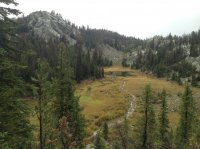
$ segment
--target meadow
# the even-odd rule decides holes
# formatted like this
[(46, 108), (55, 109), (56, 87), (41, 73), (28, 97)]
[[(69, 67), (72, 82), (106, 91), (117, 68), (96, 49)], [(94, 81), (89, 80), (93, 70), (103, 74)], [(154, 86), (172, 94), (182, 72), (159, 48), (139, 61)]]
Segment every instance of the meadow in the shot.
[[(101, 126), (102, 122), (112, 120), (124, 116), (128, 109), (130, 96), (128, 96), (125, 92), (121, 92), (119, 88), (123, 86), (126, 91), (136, 96), (137, 98), (136, 107), (135, 111), (129, 120), (130, 125), (134, 126), (140, 116), (141, 110), (141, 97), (143, 90), (146, 85), (150, 83), (153, 89), (155, 99), (154, 105), (156, 114), (158, 115), (160, 110), (160, 104), (159, 100), (157, 96), (164, 88), (167, 93), (167, 98), (168, 108), (169, 114), (170, 126), (175, 129), (179, 120), (179, 114), (178, 114), (180, 99), (180, 95), (184, 90), (184, 85), (178, 85), (177, 83), (168, 81), (164, 79), (159, 79), (151, 75), (133, 69), (120, 67), (121, 66), (114, 66), (112, 67), (105, 68), (105, 78), (97, 80), (88, 80), (84, 81), (80, 84), (76, 84), (76, 90), (75, 94), (80, 97), (80, 104), (83, 109), (82, 113), (84, 114), (86, 119), (87, 125), (87, 132), (88, 136), (90, 135)], [(198, 100), (200, 99), (200, 88), (192, 88), (194, 97)], [(32, 124), (38, 127), (37, 116), (33, 113), (30, 119)], [(33, 111), (37, 101), (27, 100), (27, 102), (31, 107), (32, 111)]]
[[(160, 108), (160, 102), (158, 98), (159, 93), (164, 89), (165, 89), (167, 93), (168, 113), (170, 124), (170, 126), (174, 129), (175, 129), (178, 123), (179, 119), (179, 107), (180, 103), (181, 95), (184, 91), (184, 85), (178, 85), (176, 82), (168, 81), (164, 78), (160, 79), (152, 75), (146, 74), (145, 73), (138, 70), (136, 70), (128, 68), (124, 68), (117, 66), (113, 67), (111, 67), (104, 70), (108, 74), (112, 74), (115, 72), (126, 72), (130, 74), (131, 75), (127, 75), (127, 77), (118, 77), (116, 78), (122, 79), (126, 83), (125, 87), (127, 91), (136, 96), (137, 98), (136, 110), (135, 111), (130, 119), (131, 123), (131, 125), (135, 125), (136, 122), (139, 117), (141, 110), (141, 96), (143, 92), (145, 85), (150, 84), (153, 90), (154, 98), (154, 108), (157, 116), (158, 114), (159, 116)], [(200, 100), (200, 88), (196, 88), (192, 88), (193, 93), (193, 97), (196, 99), (196, 102), (199, 106)]]

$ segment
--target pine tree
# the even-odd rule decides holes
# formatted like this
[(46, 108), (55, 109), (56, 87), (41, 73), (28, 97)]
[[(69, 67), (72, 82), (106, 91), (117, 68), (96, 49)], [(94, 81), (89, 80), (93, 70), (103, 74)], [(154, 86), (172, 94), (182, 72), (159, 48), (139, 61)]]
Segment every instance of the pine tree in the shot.
[(155, 114), (153, 109), (152, 100), (152, 90), (150, 85), (147, 85), (145, 88), (142, 98), (143, 99), (142, 102), (143, 103), (142, 110), (142, 115), (140, 119), (138, 119), (138, 122), (135, 128), (136, 137), (134, 141), (135, 141), (135, 146), (136, 148), (147, 149), (154, 149), (158, 146), (156, 146), (157, 141), (156, 136), (156, 127)]
[(177, 148), (183, 149), (187, 149), (190, 148), (190, 140), (191, 138), (194, 134), (194, 126), (196, 117), (195, 114), (195, 105), (194, 100), (192, 95), (192, 91), (188, 85), (186, 85), (184, 93), (182, 97), (180, 112), (180, 119), (179, 126), (177, 130)]
[(142, 144), (142, 148), (145, 149), (154, 149), (155, 147), (155, 115), (152, 104), (152, 90), (150, 85), (147, 85), (145, 89), (143, 97), (144, 103), (144, 124), (143, 129)]
[(135, 63), (135, 68), (138, 69), (141, 67), (142, 61), (142, 52), (141, 51), (137, 51), (137, 55)]
[[(30, 125), (30, 123), (28, 119), (29, 115), (29, 112), (28, 105), (21, 101), (17, 99), (14, 89), (9, 89), (9, 90), (3, 91), (0, 92), (1, 93), (0, 100), (0, 107), (1, 105), (0, 112), (0, 143), (0, 148), (31, 148), (31, 139), (32, 135), (31, 133), (32, 129)], [(6, 86), (3, 86), (7, 89), (8, 89)]]
[(72, 137), (74, 138), (72, 138), (75, 142), (76, 143), (75, 146), (76, 147), (80, 149), (83, 148), (83, 140), (85, 136), (85, 119), (83, 115), (81, 113), (82, 109), (79, 104), (79, 98), (73, 95), (73, 101), (74, 99), (73, 103), (72, 118), (72, 122), (70, 126), (72, 127), (70, 127), (72, 130)]
[(78, 52), (76, 66), (76, 79), (77, 83), (80, 83), (82, 79), (82, 56), (80, 47), (79, 46)]
[[(14, 32), (13, 27), (13, 23), (7, 16), (10, 14), (16, 15), (19, 14), (19, 10), (4, 7), (0, 7), (0, 77), (0, 118), (0, 148), (31, 148), (31, 128), (30, 123), (28, 119), (29, 113), (28, 106), (23, 101), (18, 99), (23, 95), (23, 89), (24, 83), (18, 74), (19, 71), (24, 68), (16, 61), (17, 57), (20, 53), (15, 48), (13, 40)], [(0, 0), (0, 4), (4, 4), (7, 5), (11, 4), (18, 5), (14, 0)]]
[[(15, 36), (14, 27), (15, 23), (9, 18), (8, 19), (8, 15), (19, 15), (20, 13), (20, 11), (19, 10), (7, 7), (2, 7), (1, 5), (0, 10), (0, 51), (1, 49), (0, 53), (3, 54), (10, 54), (16, 53), (17, 50), (12, 46), (11, 46), (13, 39), (11, 41), (11, 37), (13, 38)], [(10, 5), (14, 5), (15, 6), (19, 4), (14, 0), (0, 0), (0, 4)], [(5, 55), (4, 55), (4, 59), (5, 59)]]
[(106, 149), (106, 145), (104, 140), (103, 140), (99, 134), (98, 134), (95, 141), (95, 149)]
[(51, 107), (52, 102), (51, 89), (52, 84), (49, 80), (49, 75), (50, 69), (48, 63), (45, 61), (47, 60), (39, 59), (38, 58), (37, 64), (37, 68), (35, 76), (35, 78), (32, 78), (33, 82), (35, 83), (36, 95), (36, 96), (38, 100), (38, 104), (36, 110), (38, 116), (40, 132), (39, 134), (40, 136), (39, 142), (40, 140), (40, 149), (44, 149), (47, 139), (51, 134), (52, 133), (48, 131), (54, 127), (51, 121), (51, 120), (53, 117), (53, 113), (52, 115), (53, 109), (52, 105)]
[[(68, 89), (70, 84), (71, 84), (70, 80), (71, 74), (69, 67), (69, 61), (67, 61), (67, 54), (65, 50), (65, 46), (62, 42), (59, 46), (58, 64), (57, 69), (58, 67), (58, 72), (55, 85), (58, 90), (56, 91), (57, 103), (56, 107), (58, 118), (57, 116), (57, 120), (62, 121), (64, 117), (68, 120), (65, 121), (69, 122), (68, 118), (72, 116), (70, 115), (69, 114), (69, 109), (68, 109), (64, 107), (68, 107), (69, 103), (69, 101), (68, 100), (72, 101), (70, 96), (70, 99), (67, 97), (72, 95), (71, 94), (71, 92), (69, 93), (67, 89)], [(69, 148), (71, 142), (68, 140), (72, 139), (67, 136), (71, 136), (71, 133), (69, 132), (64, 133), (66, 132), (64, 130), (60, 129), (61, 134), (60, 135), (61, 142), (62, 146), (62, 148)], [(67, 125), (66, 128), (68, 127)]]
[(129, 134), (128, 130), (129, 130), (128, 126), (128, 122), (127, 119), (125, 119), (123, 125), (121, 125), (118, 123), (116, 123), (116, 129), (117, 129), (120, 140), (121, 145), (123, 149), (128, 149), (129, 145)]
[(72, 145), (76, 147), (82, 148), (83, 147), (82, 142), (85, 135), (85, 123), (84, 118), (81, 113), (80, 113), (82, 109), (80, 107), (79, 102), (79, 98), (74, 95), (74, 87), (72, 79), (72, 71), (69, 64), (69, 60), (66, 48), (64, 44), (60, 44), (59, 54), (59, 60), (57, 73), (58, 75), (56, 79), (55, 80), (55, 84), (57, 89), (56, 92), (57, 102), (56, 100), (57, 106), (56, 104), (57, 109), (58, 119), (62, 120), (64, 116), (65, 117), (67, 122), (68, 123), (66, 128), (69, 127), (69, 131), (61, 131), (61, 143), (63, 148), (68, 148)]
[(104, 69), (105, 68), (101, 67), (101, 78), (104, 78)]
[(127, 63), (127, 59), (125, 58), (123, 58), (122, 62), (122, 66), (125, 67), (129, 67), (129, 65)]
[(91, 60), (90, 55), (90, 51), (88, 49), (86, 56), (86, 60), (87, 72), (86, 76), (89, 77), (91, 76), (91, 62), (90, 58)]
[(94, 52), (93, 51), (92, 59), (92, 63), (95, 65), (99, 64), (97, 63), (98, 57), (98, 52), (96, 48)]
[(159, 129), (159, 133), (161, 144), (160, 148), (163, 149), (168, 149), (170, 148), (169, 131), (168, 132), (169, 126), (169, 122), (167, 114), (168, 114), (167, 109), (166, 96), (166, 92), (167, 91), (163, 90), (160, 96), (161, 102), (162, 100), (161, 107), (161, 113), (159, 117), (159, 121), (160, 125)]
[(105, 140), (109, 139), (108, 138), (108, 124), (105, 122), (104, 122), (102, 130), (102, 135)]

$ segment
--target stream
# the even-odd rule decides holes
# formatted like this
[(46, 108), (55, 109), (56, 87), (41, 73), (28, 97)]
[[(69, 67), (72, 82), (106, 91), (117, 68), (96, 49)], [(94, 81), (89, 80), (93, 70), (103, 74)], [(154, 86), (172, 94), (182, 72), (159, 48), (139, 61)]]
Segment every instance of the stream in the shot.
[[(128, 119), (134, 112), (136, 103), (136, 99), (135, 95), (132, 94), (125, 89), (126, 84), (125, 80), (119, 88), (119, 91), (128, 95), (132, 98), (128, 100), (130, 101), (129, 102), (128, 109), (124, 116), (119, 117), (114, 119), (107, 122), (108, 124), (108, 128), (114, 127), (116, 124), (117, 123), (119, 124), (123, 122), (125, 118)], [(86, 139), (90, 140), (96, 137), (97, 135), (101, 130), (102, 129), (97, 129), (99, 130), (94, 131), (92, 135)], [(88, 144), (86, 147), (86, 149), (92, 149), (92, 144)]]

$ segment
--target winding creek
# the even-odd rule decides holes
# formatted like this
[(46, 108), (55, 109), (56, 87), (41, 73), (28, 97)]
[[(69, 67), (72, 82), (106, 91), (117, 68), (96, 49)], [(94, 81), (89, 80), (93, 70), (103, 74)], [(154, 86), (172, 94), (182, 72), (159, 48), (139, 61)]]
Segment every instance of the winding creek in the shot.
[[(126, 118), (128, 119), (134, 112), (136, 104), (136, 99), (135, 95), (132, 94), (128, 91), (127, 90), (125, 87), (126, 87), (126, 83), (124, 80), (121, 86), (119, 86), (119, 91), (122, 93), (124, 93), (131, 97), (129, 100), (128, 98), (129, 102), (128, 109), (124, 116), (119, 117), (115, 119), (111, 120), (106, 123), (108, 123), (108, 127), (111, 128), (115, 126), (116, 126), (117, 122), (119, 124), (123, 122), (125, 119)], [(94, 139), (101, 130), (102, 129), (97, 129), (99, 130), (94, 131), (92, 135), (86, 139), (90, 140), (93, 139)], [(93, 149), (92, 146), (92, 144), (88, 144), (86, 147), (86, 149)]]

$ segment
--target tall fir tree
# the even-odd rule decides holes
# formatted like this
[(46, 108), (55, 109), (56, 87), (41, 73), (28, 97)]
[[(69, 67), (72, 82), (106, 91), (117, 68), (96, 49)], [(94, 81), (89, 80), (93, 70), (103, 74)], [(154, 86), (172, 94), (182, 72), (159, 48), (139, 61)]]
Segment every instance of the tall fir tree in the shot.
[(128, 122), (126, 118), (121, 126), (119, 123), (116, 123), (116, 127), (119, 137), (121, 145), (123, 149), (128, 149), (131, 143), (132, 142), (128, 142), (130, 141), (129, 132)]
[(86, 64), (87, 68), (86, 72), (87, 74), (85, 75), (89, 78), (91, 75), (91, 61), (90, 52), (88, 49), (86, 56)]
[(147, 85), (145, 88), (144, 95), (143, 93), (144, 107), (144, 122), (142, 136), (142, 148), (145, 149), (154, 149), (155, 147), (155, 128), (156, 123), (155, 120), (155, 114), (153, 109), (152, 100), (152, 90), (150, 85)]
[(150, 85), (146, 85), (145, 89), (142, 96), (142, 105), (143, 103), (142, 110), (142, 114), (140, 120), (139, 118), (135, 129), (136, 134), (135, 143), (135, 148), (148, 149), (155, 149), (157, 144), (156, 133), (156, 124), (155, 115), (153, 107), (153, 102), (152, 104), (153, 99), (152, 90)]
[(109, 139), (108, 138), (108, 130), (109, 130), (107, 122), (104, 122), (103, 124), (102, 131), (102, 135), (105, 140)]
[(101, 137), (99, 133), (96, 138), (95, 142), (94, 146), (95, 144), (95, 149), (106, 149), (106, 145), (104, 139), (102, 138)]
[(168, 128), (169, 130), (169, 122), (167, 108), (166, 96), (166, 92), (167, 91), (163, 90), (160, 96), (160, 99), (162, 103), (161, 104), (161, 112), (159, 116), (159, 131), (160, 145), (160, 149), (167, 149), (171, 148), (170, 143), (169, 132)]
[(76, 61), (76, 79), (77, 83), (80, 83), (82, 79), (82, 74), (83, 76), (82, 71), (82, 51), (80, 46), (78, 46), (77, 63)]
[(73, 75), (68, 56), (66, 46), (62, 43), (59, 47), (59, 55), (58, 70), (57, 77), (55, 82), (57, 90), (56, 91), (57, 103), (57, 107), (58, 119), (61, 119), (61, 121), (66, 121), (67, 123), (67, 127), (65, 128), (70, 128), (66, 131), (61, 131), (61, 140), (62, 148), (68, 148), (72, 145), (79, 148), (83, 148), (83, 146), (82, 142), (85, 135), (85, 121), (83, 116), (81, 113), (82, 108), (81, 110), (79, 103), (79, 98), (74, 95), (74, 84), (72, 80), (73, 76)]
[(180, 118), (179, 127), (177, 129), (177, 148), (184, 149), (189, 149), (191, 148), (190, 143), (191, 138), (194, 134), (194, 128), (196, 116), (195, 107), (195, 103), (192, 95), (192, 91), (188, 85), (186, 85), (185, 90), (182, 96), (180, 111)]
[(37, 67), (34, 78), (33, 76), (32, 79), (33, 83), (34, 82), (35, 95), (38, 100), (38, 103), (36, 107), (36, 111), (39, 122), (39, 135), (40, 149), (44, 149), (48, 140), (52, 139), (50, 137), (52, 133), (53, 132), (48, 131), (56, 127), (53, 124), (52, 119), (55, 118), (53, 114), (54, 108), (53, 110), (52, 101), (52, 84), (49, 78), (50, 74), (50, 68), (47, 61), (44, 59), (38, 59), (37, 62)]
[[(21, 79), (18, 73), (21, 69), (25, 69), (16, 61), (17, 57), (20, 53), (15, 47), (13, 40), (15, 34), (13, 28), (14, 22), (10, 20), (7, 16), (11, 14), (14, 15), (18, 15), (20, 11), (7, 7), (2, 7), (1, 5), (0, 10), (0, 77), (0, 118), (0, 148), (17, 148), (15, 149), (24, 148), (32, 148), (31, 141), (31, 128), (30, 123), (28, 119), (29, 113), (28, 107), (23, 101), (18, 99), (23, 95), (23, 89), (24, 83)], [(9, 4), (18, 5), (14, 0), (0, 0), (0, 4), (11, 5)]]

